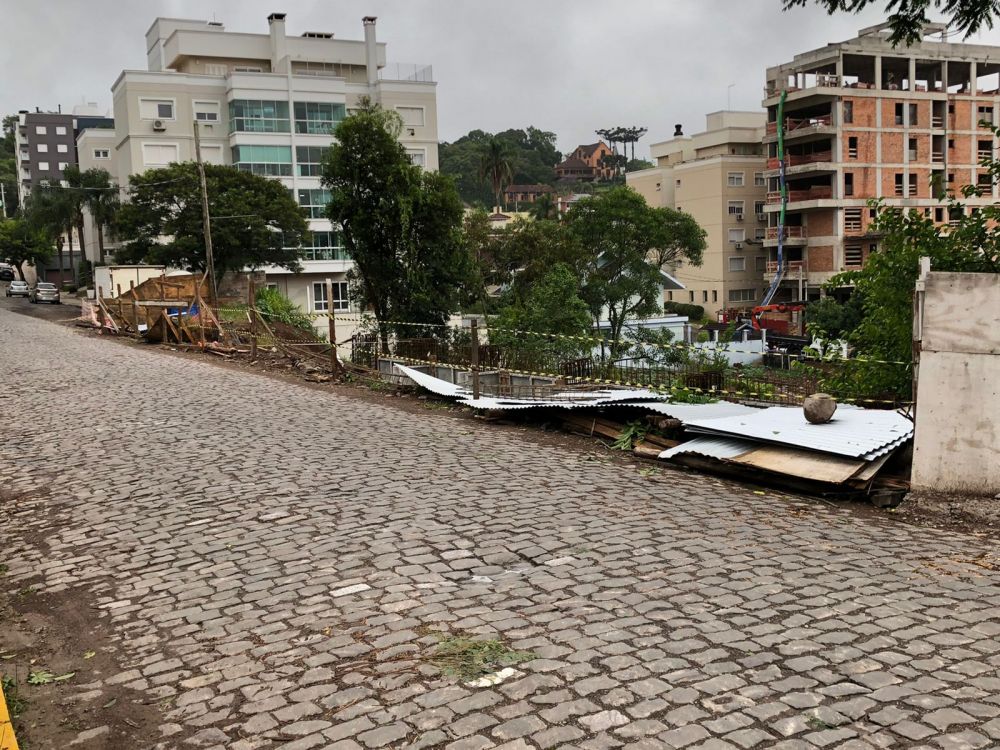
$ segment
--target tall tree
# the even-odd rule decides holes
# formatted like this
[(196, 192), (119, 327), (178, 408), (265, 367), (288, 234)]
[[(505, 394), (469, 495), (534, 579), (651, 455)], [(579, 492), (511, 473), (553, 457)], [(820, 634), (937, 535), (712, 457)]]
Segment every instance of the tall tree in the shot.
[[(98, 248), (98, 263), (102, 265), (105, 261), (105, 229), (113, 225), (120, 206), (119, 189), (112, 181), (111, 176), (105, 169), (92, 168), (73, 176), (79, 186), (81, 198), (81, 205), (89, 211), (97, 234)], [(83, 247), (83, 237), (81, 237), (81, 247)]]
[[(85, 255), (85, 230), (84, 207), (87, 201), (87, 194), (84, 174), (76, 164), (67, 167), (63, 172), (63, 177), (67, 187), (62, 189), (65, 193), (65, 200), (69, 203), (72, 210), (73, 222), (77, 230), (81, 255)], [(72, 259), (72, 247), (70, 247), (70, 254)]]
[(25, 280), (24, 264), (34, 266), (48, 262), (52, 255), (53, 237), (42, 227), (21, 216), (0, 221), (0, 258), (14, 267), (21, 279)]
[(341, 227), (346, 247), (356, 265), (352, 273), (352, 297), (374, 313), (383, 347), (387, 345), (391, 321), (441, 324), (459, 307), (461, 290), (468, 288), (471, 265), (461, 234), (463, 207), (451, 179), (438, 173), (428, 173), (411, 163), (398, 139), (402, 124), (398, 114), (364, 99), (355, 113), (341, 121), (334, 130), (335, 139), (322, 164), (323, 183), (330, 189), (329, 219)]
[(0, 211), (0, 219), (14, 216), (19, 208), (17, 187), (19, 179), (17, 175), (16, 158), (15, 154), (16, 148), (15, 130), (18, 123), (18, 115), (8, 115), (3, 117), (0, 135), (0, 182), (3, 186), (4, 205)]
[(567, 228), (580, 246), (587, 249), (589, 266), (586, 270), (582, 295), (596, 320), (606, 319), (610, 325), (611, 361), (617, 359), (629, 347), (623, 336), (629, 320), (647, 317), (659, 311), (662, 305), (662, 265), (682, 260), (693, 265), (701, 265), (706, 233), (687, 215), (670, 209), (650, 207), (639, 194), (627, 187), (616, 187), (600, 195), (579, 200), (567, 215)]
[[(205, 165), (209, 207), (212, 223), (213, 256), (216, 276), (220, 277), (226, 272), (275, 265), (295, 271), (300, 270), (301, 239), (308, 228), (301, 209), (281, 183), (228, 166)], [(193, 271), (205, 271), (207, 267), (203, 233), (201, 196), (196, 164), (187, 161), (132, 176), (130, 200), (122, 205), (115, 225), (116, 235), (125, 242), (116, 257), (123, 261), (143, 261), (185, 267)]]
[(959, 30), (967, 38), (983, 29), (993, 29), (995, 17), (1000, 16), (1000, 3), (996, 0), (782, 0), (784, 10), (816, 3), (825, 8), (828, 13), (845, 12), (857, 13), (880, 2), (884, 3), (891, 30), (890, 42), (895, 45), (903, 44), (908, 45), (918, 42), (923, 38), (923, 29), (929, 22), (928, 11), (932, 8), (936, 11), (951, 16), (950, 26)]
[(73, 251), (73, 235), (76, 217), (76, 201), (72, 190), (56, 186), (41, 184), (36, 187), (29, 196), (23, 211), (25, 218), (55, 238), (61, 283), (65, 282), (64, 269), (64, 234), (68, 242), (68, 247), (71, 258)]
[(529, 213), (535, 220), (546, 220), (558, 218), (558, 207), (556, 197), (551, 193), (543, 193), (536, 198), (529, 208)]
[(511, 184), (513, 177), (513, 162), (510, 151), (502, 141), (496, 138), (492, 138), (483, 149), (480, 162), (479, 172), (480, 178), (491, 185), (493, 192), (496, 210), (502, 210), (502, 194), (507, 185)]

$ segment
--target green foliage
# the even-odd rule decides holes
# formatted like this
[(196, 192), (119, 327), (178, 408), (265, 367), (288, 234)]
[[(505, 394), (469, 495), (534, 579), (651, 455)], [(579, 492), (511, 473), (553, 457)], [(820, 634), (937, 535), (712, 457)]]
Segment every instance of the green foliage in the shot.
[(530, 652), (513, 650), (499, 640), (475, 640), (460, 636), (443, 637), (437, 645), (430, 659), (431, 663), (447, 675), (457, 677), (463, 681), (471, 681), (504, 668), (529, 661), (536, 657)]
[[(994, 17), (1000, 13), (1000, 5), (994, 0), (884, 0), (891, 31), (890, 40), (893, 45), (910, 45), (921, 41), (923, 37), (923, 28), (929, 21), (929, 11), (933, 8), (936, 12), (951, 13), (950, 27), (964, 33), (966, 39), (983, 29), (993, 29)], [(824, 7), (830, 15), (839, 11), (858, 13), (875, 4), (878, 0), (783, 0), (783, 6), (785, 10), (798, 6), (805, 6), (814, 2)]]
[(700, 266), (706, 234), (690, 216), (670, 209), (650, 207), (636, 192), (626, 187), (616, 187), (600, 195), (579, 200), (567, 214), (566, 225), (569, 233), (579, 246), (586, 249), (587, 267), (584, 274), (585, 283), (582, 295), (596, 320), (606, 316), (610, 326), (611, 360), (619, 359), (626, 345), (621, 338), (628, 320), (651, 316), (661, 310), (661, 269), (664, 264), (684, 260)]
[(653, 329), (638, 326), (628, 332), (627, 337), (632, 345), (628, 355), (631, 360), (644, 361), (661, 366), (676, 366), (686, 362), (686, 347), (676, 346), (674, 342), (674, 334), (669, 328)]
[(267, 322), (277, 320), (313, 335), (317, 335), (311, 319), (307, 316), (293, 303), (276, 289), (270, 288), (262, 288), (257, 290), (255, 298), (256, 307)]
[(559, 218), (557, 199), (553, 193), (543, 193), (536, 198), (528, 207), (529, 215), (536, 220), (554, 220)]
[(493, 136), (482, 148), (480, 159), (479, 174), (480, 180), (489, 183), (493, 191), (494, 205), (498, 207), (503, 205), (503, 190), (512, 182), (514, 169), (512, 151), (507, 143)]
[(613, 442), (611, 447), (616, 450), (627, 451), (633, 450), (635, 444), (642, 441), (650, 430), (650, 425), (646, 422), (638, 420), (625, 424), (618, 438)]
[(518, 220), (509, 224), (495, 236), (492, 246), (492, 271), (488, 277), (489, 282), (507, 287), (507, 304), (518, 302), (524, 304), (534, 285), (556, 265), (561, 264), (569, 268), (577, 280), (578, 286), (582, 286), (588, 265), (589, 251), (581, 245), (562, 223), (547, 220), (531, 221)]
[(81, 258), (77, 270), (77, 278), (78, 286), (84, 288), (89, 288), (93, 283), (93, 264), (85, 258)]
[(72, 189), (63, 192), (68, 193), (75, 210), (75, 221), (77, 225), (81, 249), (84, 241), (82, 208), (86, 207), (89, 211), (97, 229), (99, 253), (98, 262), (104, 264), (105, 256), (104, 244), (105, 238), (105, 229), (113, 224), (117, 217), (121, 204), (117, 187), (112, 181), (110, 174), (105, 169), (93, 168), (81, 172), (76, 165), (71, 165), (64, 172), (64, 178)]
[(10, 675), (4, 675), (0, 680), (0, 686), (11, 720), (17, 720), (24, 712), (27, 708), (28, 704), (27, 700), (20, 696), (16, 679)]
[(16, 150), (15, 130), (18, 122), (18, 115), (3, 116), (2, 127), (2, 132), (0, 132), (0, 181), (3, 185), (3, 190), (6, 206), (0, 209), (0, 219), (15, 216), (19, 207), (17, 190), (18, 180), (15, 154)]
[(53, 253), (54, 239), (45, 227), (36, 225), (27, 218), (19, 217), (0, 221), (0, 260), (12, 265), (24, 281), (24, 264), (35, 266), (49, 262)]
[[(210, 214), (212, 218), (212, 241), (216, 277), (221, 277), (224, 273), (275, 265), (294, 271), (302, 269), (299, 263), (301, 239), (308, 227), (301, 210), (281, 182), (226, 166), (205, 165)], [(118, 212), (116, 231), (125, 244), (116, 256), (119, 262), (145, 262), (183, 267), (196, 271), (204, 271), (207, 265), (204, 244), (201, 197), (197, 165), (189, 161), (131, 176), (132, 197)]]
[(625, 171), (628, 172), (633, 172), (652, 168), (656, 166), (653, 162), (645, 159), (631, 159), (626, 162)]
[(664, 313), (687, 316), (691, 322), (702, 321), (705, 317), (705, 311), (703, 306), (671, 301), (666, 301), (663, 305)]
[(685, 387), (671, 389), (669, 400), (674, 403), (684, 403), (699, 404), (716, 403), (719, 399), (705, 393)]
[(579, 296), (579, 282), (571, 268), (558, 262), (533, 285), (525, 298), (521, 300), (510, 294), (512, 300), (491, 323), (490, 342), (506, 349), (536, 358), (543, 353), (560, 362), (581, 357), (592, 348), (589, 342), (569, 338), (553, 338), (525, 335), (517, 331), (530, 331), (558, 336), (587, 337), (590, 333), (591, 317), (586, 304)]
[(862, 297), (860, 293), (854, 292), (844, 301), (839, 301), (831, 295), (808, 304), (805, 311), (805, 319), (807, 330), (812, 334), (826, 340), (845, 338), (859, 326), (864, 316)]
[(341, 121), (334, 130), (336, 139), (323, 160), (323, 181), (332, 194), (327, 216), (342, 228), (345, 245), (356, 266), (351, 273), (352, 297), (363, 307), (370, 307), (378, 324), (383, 346), (387, 343), (389, 329), (387, 321), (440, 324), (461, 305), (462, 295), (473, 284), (473, 267), (462, 238), (463, 207), (451, 179), (445, 175), (426, 172), (412, 164), (397, 138), (400, 122), (397, 114), (365, 100), (354, 114)]
[(555, 146), (556, 134), (529, 127), (524, 130), (512, 129), (494, 134), (479, 130), (475, 130), (453, 142), (439, 144), (440, 171), (453, 177), (462, 200), (467, 204), (480, 207), (491, 207), (495, 200), (492, 184), (480, 178), (480, 168), (484, 149), (494, 140), (505, 145), (511, 163), (512, 171), (511, 184), (554, 184), (555, 176), (553, 168), (562, 158)]

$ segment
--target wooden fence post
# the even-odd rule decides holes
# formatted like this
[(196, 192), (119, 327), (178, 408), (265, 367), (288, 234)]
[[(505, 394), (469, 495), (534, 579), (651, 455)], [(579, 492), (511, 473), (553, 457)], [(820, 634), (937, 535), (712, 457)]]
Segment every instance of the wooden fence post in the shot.
[(132, 309), (135, 328), (134, 334), (137, 339), (141, 339), (142, 335), (139, 329), (139, 309), (136, 291), (135, 290), (135, 282), (130, 279), (130, 290)]
[(327, 298), (328, 330), (330, 345), (330, 364), (332, 373), (337, 375), (340, 371), (340, 363), (337, 356), (336, 333), (336, 327), (334, 311), (333, 288), (333, 284), (331, 278), (326, 278)]
[(251, 339), (250, 348), (250, 355), (251, 361), (256, 360), (258, 352), (257, 348), (258, 344), (257, 339), (258, 334), (257, 317), (257, 313), (255, 305), (255, 285), (253, 277), (251, 275), (248, 280), (248, 311), (250, 322), (250, 335)]
[(479, 350), (478, 324), (477, 319), (473, 318), (471, 322), (471, 340), (470, 363), (472, 372), (473, 388), (473, 398), (478, 400), (480, 396)]

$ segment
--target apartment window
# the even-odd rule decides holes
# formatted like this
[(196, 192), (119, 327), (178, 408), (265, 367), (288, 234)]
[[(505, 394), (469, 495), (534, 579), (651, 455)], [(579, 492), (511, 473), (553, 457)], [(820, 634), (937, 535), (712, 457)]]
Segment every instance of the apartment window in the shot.
[(955, 147), (955, 143), (954, 139), (948, 139), (947, 145), (949, 150), (953, 150)]
[(955, 110), (955, 106), (953, 102), (949, 102), (948, 107), (948, 113), (950, 114), (954, 114)]
[(667, 293), (668, 297), (668, 301), (674, 301), (673, 295), (673, 291), (668, 291)]
[(239, 145), (232, 147), (232, 162), (235, 167), (243, 171), (263, 176), (275, 177), (292, 176), (292, 165), (291, 146), (265, 145)]
[(767, 263), (767, 257), (758, 255), (759, 256), (755, 256), (755, 271), (761, 272), (766, 271)]
[(349, 287), (347, 282), (333, 282), (332, 287), (333, 297), (332, 306), (335, 311), (349, 311)]
[(110, 153), (109, 149), (93, 149), (93, 156), (95, 160), (105, 160), (110, 158)]
[(712, 290), (712, 302), (714, 303), (718, 302), (718, 291), (716, 290)]
[(260, 73), (264, 70), (259, 66), (234, 66), (234, 72), (245, 73)]
[(41, 171), (48, 171), (49, 169), (49, 162), (39, 162), (38, 165), (38, 170)]
[(947, 176), (947, 181), (948, 183), (952, 183), (956, 180), (955, 179), (954, 173), (948, 173)]
[(299, 189), (297, 192), (297, 201), (299, 205), (306, 209), (308, 217), (313, 219), (324, 218), (326, 209), (330, 201), (330, 194), (329, 190), (322, 188), (316, 188), (312, 189)]
[(992, 178), (990, 174), (986, 173), (979, 173), (977, 176), (977, 186), (979, 189), (992, 190)]
[(944, 221), (944, 212), (943, 208), (934, 208), (934, 221), (939, 223)]
[(297, 172), (299, 176), (308, 177), (317, 177), (321, 175), (321, 164), (326, 148), (319, 146), (296, 146), (295, 157), (296, 155)]
[(48, 144), (42, 143), (37, 143), (36, 148), (38, 153), (48, 153)]
[(289, 111), (288, 102), (271, 100), (234, 100), (229, 103), (229, 132), (289, 132)]
[(55, 130), (56, 135), (66, 135), (67, 133), (67, 128), (64, 126), (57, 126), (56, 125)]
[(754, 187), (766, 187), (766, 181), (763, 172), (754, 172)]
[(745, 239), (745, 230), (741, 228), (735, 229), (728, 229), (728, 241), (730, 244), (737, 243), (742, 243)]
[(341, 260), (351, 260), (343, 246), (341, 233), (334, 231), (312, 231), (303, 239), (310, 244), (305, 244), (301, 247), (303, 259), (318, 261)]
[(731, 187), (740, 187), (744, 186), (744, 172), (729, 172), (727, 176), (727, 184)]
[(295, 133), (329, 135), (335, 125), (346, 117), (346, 108), (344, 104), (336, 103), (308, 102), (295, 102), (293, 106), (295, 121)]
[(57, 166), (59, 171), (63, 171), (64, 170), (68, 167), (69, 163), (67, 162), (58, 162)]
[(845, 172), (844, 175), (844, 197), (850, 197), (854, 195), (854, 188), (853, 173)]
[(903, 125), (904, 117), (904, 105), (900, 102), (895, 103), (894, 120), (895, 125)]
[(992, 156), (993, 145), (991, 140), (977, 140), (977, 156), (979, 160), (990, 159)]
[(742, 272), (746, 270), (746, 259), (741, 256), (732, 256), (728, 258), (728, 267), (730, 272)]
[(908, 105), (909, 109), (909, 127), (918, 127), (918, 105), (914, 103), (911, 103)]
[(912, 162), (917, 160), (917, 139), (911, 137), (908, 141), (908, 160)]
[(908, 175), (908, 195), (913, 196), (917, 196), (917, 175), (912, 173)]
[(845, 231), (852, 231), (856, 232), (862, 229), (862, 208), (849, 208), (844, 210), (844, 225)]
[(681, 179), (676, 179), (675, 183), (677, 187), (680, 187), (681, 185)]
[(852, 268), (861, 268), (863, 257), (863, 251), (861, 245), (846, 245), (844, 251), (845, 267)]
[(327, 286), (325, 282), (316, 282), (312, 284), (313, 290), (313, 312), (326, 312), (329, 308), (329, 302), (327, 294)]
[(762, 227), (756, 227), (754, 231), (754, 237), (756, 241), (763, 241), (766, 237), (766, 228)]
[(47, 134), (47, 130), (46, 126), (43, 126), (39, 125), (35, 127), (35, 133), (38, 135), (43, 135)]
[(728, 201), (728, 213), (730, 216), (743, 215), (745, 202), (743, 201)]
[(148, 143), (142, 145), (143, 162), (145, 167), (161, 167), (178, 161), (178, 144), (152, 144)]
[(729, 291), (728, 298), (730, 302), (737, 302), (752, 301), (756, 299), (756, 294), (754, 289), (731, 289)]
[(224, 76), (228, 73), (228, 67), (224, 64), (205, 64), (205, 75)]
[(694, 303), (695, 299), (695, 295), (694, 291), (690, 291), (689, 294), (689, 301), (690, 303)]
[(221, 144), (215, 145), (203, 145), (201, 147), (202, 159), (204, 163), (216, 165), (223, 165), (225, 164), (223, 156), (223, 147)]
[(409, 127), (422, 127), (425, 123), (425, 113), (423, 107), (409, 107), (401, 106), (396, 108), (403, 120), (404, 126)]
[(68, 145), (66, 144), (57, 144), (57, 152), (60, 153), (68, 153)]
[(904, 192), (904, 188), (903, 173), (895, 173), (894, 178), (894, 194), (897, 196), (903, 196)]
[(755, 201), (754, 206), (754, 211), (757, 216), (758, 220), (763, 220), (765, 211), (766, 201)]
[(702, 294), (702, 302), (708, 302), (708, 291), (703, 289)]
[(140, 98), (139, 105), (140, 118), (144, 120), (174, 120), (174, 101), (171, 99), (150, 99)]
[(212, 101), (194, 101), (193, 106), (196, 120), (202, 122), (213, 123), (219, 121), (220, 106), (218, 102)]
[(978, 118), (980, 122), (984, 121), (991, 125), (994, 124), (994, 110), (992, 106), (978, 106)]
[(854, 159), (858, 159), (858, 138), (853, 136), (848, 138), (848, 158)]
[(848, 124), (853, 122), (853, 101), (849, 100), (845, 100), (843, 103), (843, 122)]
[(421, 149), (406, 149), (406, 152), (412, 164), (421, 167), (425, 167), (425, 150)]

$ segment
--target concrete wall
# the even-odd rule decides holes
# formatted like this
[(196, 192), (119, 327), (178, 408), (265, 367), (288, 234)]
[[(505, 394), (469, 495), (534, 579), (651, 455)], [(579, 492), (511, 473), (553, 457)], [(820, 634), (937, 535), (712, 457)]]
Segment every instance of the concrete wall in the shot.
[(927, 272), (918, 284), (915, 328), (920, 344), (915, 442), (911, 482), (914, 489), (994, 495), (1000, 491), (1000, 321), (1000, 274)]

